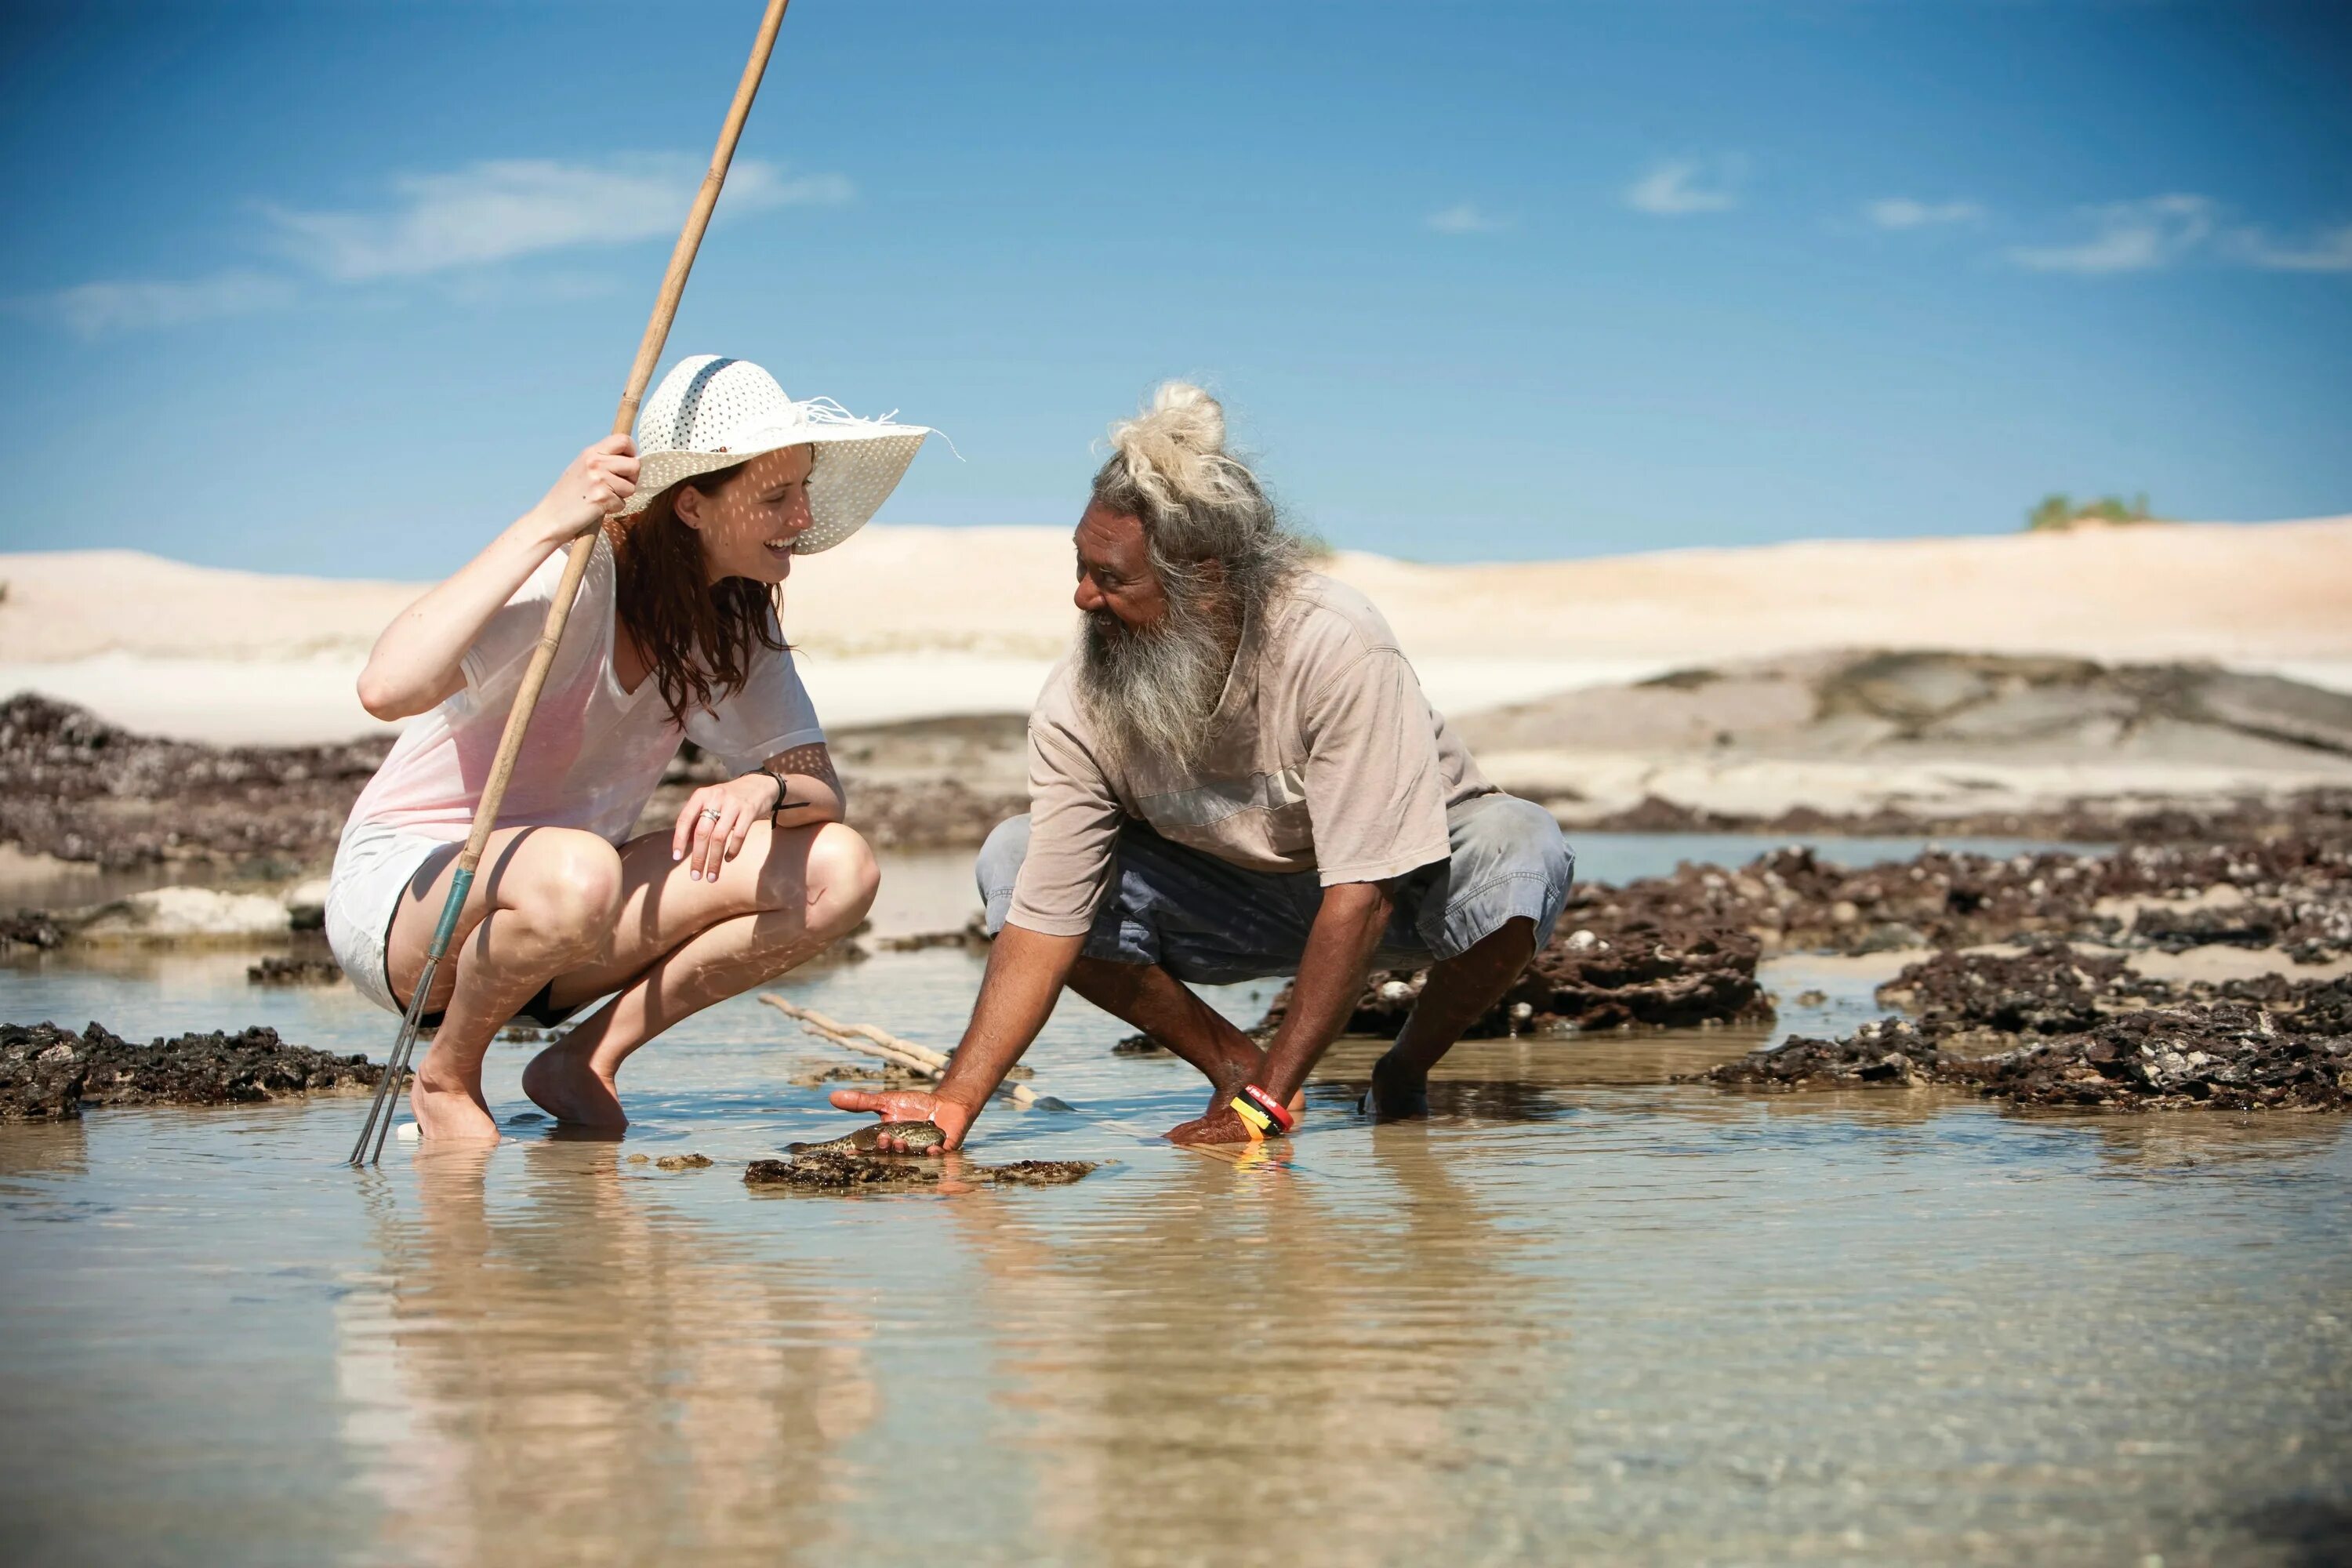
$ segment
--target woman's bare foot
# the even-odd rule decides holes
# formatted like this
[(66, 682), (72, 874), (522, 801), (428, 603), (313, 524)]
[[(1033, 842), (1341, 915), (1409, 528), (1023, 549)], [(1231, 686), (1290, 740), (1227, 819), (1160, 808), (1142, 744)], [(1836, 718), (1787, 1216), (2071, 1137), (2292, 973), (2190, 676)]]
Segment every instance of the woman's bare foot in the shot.
[(558, 1043), (539, 1053), (526, 1067), (520, 1083), (529, 1099), (561, 1122), (611, 1131), (625, 1129), (628, 1121), (618, 1099), (615, 1081), (586, 1055)]
[(423, 1139), (454, 1144), (496, 1144), (501, 1136), (482, 1099), (477, 1084), (436, 1075), (429, 1061), (416, 1072), (409, 1095), (410, 1107)]

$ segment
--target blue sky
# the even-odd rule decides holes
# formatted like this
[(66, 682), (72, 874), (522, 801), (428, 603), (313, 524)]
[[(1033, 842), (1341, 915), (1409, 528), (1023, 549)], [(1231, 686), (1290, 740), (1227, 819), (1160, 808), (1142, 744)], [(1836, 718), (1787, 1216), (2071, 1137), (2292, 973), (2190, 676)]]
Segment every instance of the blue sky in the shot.
[[(2340, 5), (1811, 5), (955, 4), (797, 0), (666, 357), (723, 351), (769, 364), (791, 392), (939, 426), (964, 456), (928, 450), (883, 515), (889, 521), (1068, 524), (1104, 426), (1169, 374), (1206, 378), (1301, 523), (1342, 544), (1434, 560), (1529, 558), (1810, 537), (2008, 531), (2046, 490), (2147, 492), (2171, 516), (2258, 519), (2352, 511), (2352, 33)], [(0, 262), (0, 457), (14, 478), (0, 547), (122, 546), (252, 569), (413, 577), (443, 573), (536, 497), (573, 449), (602, 432), (761, 6), (757, 5), (12, 5), (0, 38), (0, 182), (13, 222)]]

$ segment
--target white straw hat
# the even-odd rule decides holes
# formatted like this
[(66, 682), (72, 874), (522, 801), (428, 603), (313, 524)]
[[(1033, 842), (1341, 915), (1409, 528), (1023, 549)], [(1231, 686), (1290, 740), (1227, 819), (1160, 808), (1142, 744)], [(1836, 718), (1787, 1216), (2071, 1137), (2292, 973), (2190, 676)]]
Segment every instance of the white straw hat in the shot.
[(808, 484), (813, 526), (795, 544), (795, 553), (813, 553), (838, 544), (866, 524), (904, 476), (929, 428), (854, 417), (826, 397), (795, 404), (767, 372), (752, 363), (714, 355), (698, 355), (683, 360), (670, 370), (643, 405), (635, 435), (641, 464), (637, 489), (618, 515), (633, 514), (680, 480), (734, 466), (770, 451), (803, 444), (821, 447)]

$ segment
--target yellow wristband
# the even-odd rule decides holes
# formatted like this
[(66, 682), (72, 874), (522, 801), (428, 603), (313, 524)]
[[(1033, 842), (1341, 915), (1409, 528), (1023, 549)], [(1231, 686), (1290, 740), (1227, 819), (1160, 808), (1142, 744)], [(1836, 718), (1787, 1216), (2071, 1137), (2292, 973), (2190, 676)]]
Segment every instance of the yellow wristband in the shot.
[(1273, 1124), (1271, 1119), (1244, 1097), (1236, 1095), (1228, 1105), (1244, 1121), (1253, 1142), (1264, 1140)]

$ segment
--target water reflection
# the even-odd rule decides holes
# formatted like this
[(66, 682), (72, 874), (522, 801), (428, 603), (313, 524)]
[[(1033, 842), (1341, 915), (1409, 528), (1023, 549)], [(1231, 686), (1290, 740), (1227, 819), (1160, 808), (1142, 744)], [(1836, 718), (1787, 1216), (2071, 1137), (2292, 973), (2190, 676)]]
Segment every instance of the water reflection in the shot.
[(613, 1148), (551, 1142), (526, 1147), (518, 1172), (488, 1151), (436, 1152), (416, 1158), (412, 1214), (379, 1182), (370, 1199), (370, 1226), (383, 1276), (341, 1304), (337, 1382), (349, 1409), (344, 1426), (384, 1515), (377, 1537), (387, 1562), (631, 1563), (692, 1554), (698, 1562), (773, 1561), (779, 1541), (819, 1555), (839, 1542), (839, 1505), (857, 1489), (840, 1447), (873, 1421), (878, 1396), (867, 1359), (870, 1314), (848, 1311), (832, 1292), (783, 1269), (748, 1261), (701, 1222), (662, 1200), (662, 1182), (627, 1177)]
[(1000, 1406), (1014, 1414), (1041, 1472), (1033, 1521), (1043, 1558), (1071, 1561), (1439, 1561), (1484, 1530), (1499, 1498), (1475, 1478), (1494, 1466), (1492, 1412), (1554, 1399), (1566, 1376), (1568, 1293), (1528, 1269), (1530, 1243), (1434, 1147), (1425, 1128), (1373, 1139), (1369, 1161), (1343, 1188), (1280, 1167), (1238, 1172), (1202, 1163), (1168, 1173), (1110, 1222), (1049, 1238), (1017, 1203), (957, 1204), (956, 1226), (981, 1271), (973, 1310), (993, 1337)]
[[(88, 1173), (86, 1130), (81, 1121), (47, 1122), (9, 1128), (9, 1136), (0, 1139), (0, 1179), (29, 1175), (72, 1177)], [(30, 1191), (12, 1184), (6, 1189), (12, 1200)]]

